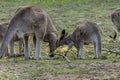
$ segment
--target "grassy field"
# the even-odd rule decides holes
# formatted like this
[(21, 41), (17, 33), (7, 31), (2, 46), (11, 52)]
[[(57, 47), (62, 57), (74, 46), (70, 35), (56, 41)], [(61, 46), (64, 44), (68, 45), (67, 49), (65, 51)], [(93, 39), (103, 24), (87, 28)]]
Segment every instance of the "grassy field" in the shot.
[[(93, 45), (88, 45), (84, 47), (85, 49), (86, 60), (76, 60), (75, 57), (76, 50), (77, 49), (73, 48), (69, 51), (68, 58), (72, 61), (68, 64), (65, 59), (59, 56), (55, 56), (59, 59), (53, 60), (30, 60), (28, 61), (24, 60), (24, 57), (16, 58), (12, 58), (8, 59), (4, 58), (0, 59), (0, 80), (119, 80), (120, 78), (120, 49), (119, 42), (114, 41), (108, 36), (113, 34), (113, 25), (110, 18), (110, 14), (111, 14), (114, 8), (119, 8), (120, 6), (120, 0), (0, 0), (0, 22), (6, 22), (10, 21), (10, 20), (14, 14), (14, 13), (19, 6), (30, 5), (34, 5), (42, 7), (49, 14), (52, 19), (55, 26), (58, 31), (59, 35), (62, 30), (62, 29), (66, 29), (69, 33), (69, 34), (75, 29), (75, 25), (81, 24), (85, 21), (90, 21), (95, 22), (99, 25), (103, 32), (102, 39), (102, 45), (103, 43), (102, 50), (102, 54), (108, 57), (108, 59), (107, 60), (93, 59), (94, 52)], [(42, 55), (46, 55), (49, 54), (49, 50), (48, 43), (43, 43), (42, 50)], [(55, 51), (56, 53), (63, 54), (67, 50), (67, 46), (62, 46)], [(31, 50), (31, 56), (34, 51), (33, 49), (32, 49)], [(112, 53), (105, 50), (109, 50), (113, 51)], [(17, 48), (17, 42), (16, 45), (16, 52), (18, 51)], [(32, 45), (31, 44), (31, 49), (32, 47)]]

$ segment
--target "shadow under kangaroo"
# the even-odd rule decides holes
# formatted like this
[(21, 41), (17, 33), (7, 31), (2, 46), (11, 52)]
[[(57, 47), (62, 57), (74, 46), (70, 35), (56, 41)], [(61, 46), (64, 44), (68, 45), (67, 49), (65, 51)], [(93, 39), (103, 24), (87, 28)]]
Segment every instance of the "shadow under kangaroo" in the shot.
[[(3, 39), (3, 40), (0, 51), (0, 58), (2, 58), (3, 54), (5, 51), (8, 44), (14, 35), (16, 33), (19, 38), (23, 39), (24, 47), (24, 55), (26, 60), (28, 60), (30, 57), (28, 42), (28, 38), (30, 34), (35, 35), (36, 40), (36, 44), (35, 51), (34, 59), (38, 59), (41, 58), (42, 60), (41, 51), (42, 41), (44, 41), (49, 42), (50, 50), (51, 53), (53, 53), (53, 52), (56, 48), (56, 42), (58, 38), (57, 37), (57, 33), (56, 29), (53, 24), (49, 16), (44, 10), (39, 7), (33, 6), (23, 6), (19, 8), (18, 9), (17, 11), (11, 20), (9, 24), (9, 26), (4, 38)], [(52, 57), (55, 55), (51, 54), (49, 55)]]
[(77, 48), (78, 58), (83, 59), (85, 58), (83, 46), (86, 42), (87, 44), (92, 42), (93, 44), (94, 42), (94, 49), (95, 51), (94, 58), (106, 59), (106, 57), (104, 56), (102, 56), (101, 51), (102, 51), (101, 48), (101, 44), (102, 46), (101, 41), (101, 31), (98, 25), (95, 23), (87, 21), (87, 22), (84, 23), (77, 26), (77, 27), (73, 32), (71, 35), (67, 36), (68, 33), (64, 30), (62, 31), (61, 36), (57, 43), (56, 42), (57, 46), (68, 45), (68, 50), (72, 48), (72, 46), (75, 46)]

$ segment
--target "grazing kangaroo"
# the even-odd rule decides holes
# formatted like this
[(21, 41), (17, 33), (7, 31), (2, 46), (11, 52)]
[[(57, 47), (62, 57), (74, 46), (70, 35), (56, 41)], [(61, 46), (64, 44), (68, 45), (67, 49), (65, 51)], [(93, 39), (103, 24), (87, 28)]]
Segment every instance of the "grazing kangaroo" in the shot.
[[(18, 37), (23, 39), (24, 45), (24, 51), (25, 59), (28, 60), (30, 58), (28, 44), (28, 36), (31, 34), (35, 35), (36, 41), (36, 47), (35, 52), (34, 59), (37, 59), (42, 58), (41, 53), (41, 49), (42, 41), (46, 41), (49, 42), (50, 50), (51, 53), (53, 53), (53, 52), (56, 48), (56, 42), (58, 38), (57, 37), (57, 33), (56, 29), (53, 24), (52, 21), (49, 16), (44, 10), (39, 7), (33, 6), (22, 6), (24, 7), (20, 7), (17, 11), (14, 16), (11, 20), (9, 24), (9, 27), (6, 33), (4, 38), (3, 39), (3, 40), (0, 51), (0, 59), (3, 55), (3, 54), (5, 51), (7, 45), (10, 41), (15, 33), (17, 33)], [(51, 54), (49, 55), (52, 57), (55, 55)]]
[[(10, 55), (8, 54), (8, 52), (6, 52), (6, 54), (5, 55), (7, 55), (7, 56), (9, 55), (9, 56), (14, 56), (15, 54), (14, 54), (14, 42), (19, 41), (19, 53), (21, 53), (21, 46), (22, 46), (22, 41), (17, 36), (16, 34), (13, 37), (9, 44), (10, 45)], [(7, 32), (8, 26), (10, 24), (7, 22), (6, 23), (2, 23), (0, 24), (0, 41), (2, 41), (3, 38), (4, 38), (5, 34)], [(8, 51), (8, 50), (7, 51)]]
[(118, 35), (118, 34), (120, 31), (120, 8), (116, 9), (115, 10), (111, 15), (111, 19), (114, 25), (114, 36), (112, 37), (113, 36), (109, 36), (114, 39), (116, 39)]
[(85, 58), (83, 47), (84, 43), (88, 43), (92, 42), (94, 43), (94, 47), (95, 51), (94, 58), (99, 58), (103, 59), (107, 57), (101, 55), (101, 31), (96, 23), (90, 22), (86, 21), (88, 22), (86, 22), (82, 24), (77, 26), (77, 27), (71, 35), (67, 36), (67, 32), (64, 30), (62, 31), (61, 36), (59, 40), (56, 44), (58, 46), (64, 45), (64, 44), (68, 45), (68, 51), (71, 47), (72, 49), (73, 44), (77, 49), (78, 55), (78, 58), (83, 59)]

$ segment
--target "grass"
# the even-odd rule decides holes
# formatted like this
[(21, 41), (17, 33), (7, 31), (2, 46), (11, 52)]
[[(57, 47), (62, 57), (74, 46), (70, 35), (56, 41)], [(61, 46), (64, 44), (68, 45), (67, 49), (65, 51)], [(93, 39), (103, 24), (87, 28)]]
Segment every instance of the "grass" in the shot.
[[(109, 53), (105, 51), (101, 52), (109, 58), (107, 60), (93, 59), (94, 52), (93, 45), (89, 45), (85, 46), (85, 47), (85, 51), (86, 59), (84, 60), (76, 60), (73, 58), (77, 56), (75, 54), (77, 49), (73, 48), (72, 48), (71, 52), (70, 50), (68, 55), (71, 61), (70, 66), (68, 64), (62, 57), (59, 57), (59, 59), (53, 60), (33, 60), (25, 61), (23, 57), (17, 58), (5, 59), (7, 58), (0, 59), (0, 80), (7, 80), (5, 79), (12, 80), (101, 80), (105, 79), (114, 80), (118, 80), (120, 79), (119, 75), (120, 75), (119, 69), (120, 70), (119, 65), (120, 67), (120, 55), (114, 56), (117, 55), (113, 53)], [(111, 9), (120, 7), (120, 1), (118, 0), (74, 0), (76, 1), (70, 0), (0, 0), (0, 22), (8, 22), (13, 16), (15, 11), (19, 6), (30, 5), (34, 5), (39, 6), (46, 10), (52, 19), (54, 24), (58, 31), (59, 36), (62, 30), (62, 29), (66, 29), (69, 33), (69, 34), (74, 30), (76, 25), (83, 23), (83, 22), (88, 20), (89, 21), (96, 22), (101, 28), (103, 32), (102, 40), (103, 48), (101, 49), (109, 49), (109, 48), (114, 51), (118, 51), (119, 53), (119, 44), (116, 42), (112, 42), (110, 38), (107, 36), (113, 34), (113, 25), (110, 19), (110, 15), (113, 11)], [(45, 55), (49, 54), (49, 49), (47, 45), (49, 45), (47, 43), (43, 43), (42, 50), (42, 54)], [(67, 47), (68, 46), (61, 46), (63, 47), (57, 49), (56, 52), (62, 54), (66, 51)], [(35, 52), (33, 51), (35, 50), (31, 49), (31, 53)], [(31, 47), (32, 49), (32, 44)], [(16, 48), (17, 50), (17, 45)]]

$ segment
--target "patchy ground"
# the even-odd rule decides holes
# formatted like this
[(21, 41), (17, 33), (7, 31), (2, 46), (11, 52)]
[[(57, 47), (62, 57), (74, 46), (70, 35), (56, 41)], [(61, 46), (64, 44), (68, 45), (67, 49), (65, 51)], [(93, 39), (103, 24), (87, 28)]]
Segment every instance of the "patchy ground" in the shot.
[[(10, 21), (16, 10), (19, 6), (30, 5), (40, 6), (41, 7), (45, 9), (48, 13), (53, 21), (54, 24), (58, 31), (59, 36), (62, 29), (65, 29), (70, 33), (74, 30), (75, 26), (86, 21), (90, 21), (95, 22), (99, 25), (102, 30), (103, 33), (102, 38), (102, 54), (108, 57), (108, 59), (106, 60), (92, 59), (94, 51), (93, 49), (93, 45), (88, 46), (85, 46), (85, 51), (86, 59), (84, 60), (74, 60), (74, 54), (71, 53), (76, 53), (76, 51), (74, 48), (70, 51), (68, 52), (71, 54), (68, 54), (69, 58), (71, 61), (69, 65), (68, 64), (61, 56), (59, 59), (53, 60), (36, 60), (38, 61), (33, 60), (25, 61), (23, 57), (22, 58), (0, 59), (0, 80), (119, 80), (120, 78), (120, 47), (120, 43), (111, 40), (111, 39), (108, 37), (114, 33), (113, 29), (113, 25), (111, 20), (110, 18), (110, 14), (111, 14), (113, 10), (111, 9), (119, 8), (120, 6), (120, 1), (118, 0), (0, 0), (0, 23), (2, 22), (6, 22)], [(49, 51), (48, 44), (46, 45), (45, 46), (43, 42), (42, 50), (42, 54), (44, 55), (48, 55)], [(64, 53), (65, 50), (66, 52), (66, 47), (63, 46), (63, 47), (56, 50), (56, 53)], [(30, 45), (30, 51), (33, 56), (34, 50), (31, 44)], [(16, 45), (15, 43), (15, 47), (19, 47)], [(114, 55), (118, 54), (117, 55), (117, 56)]]
[(85, 80), (118, 80), (120, 77), (120, 63), (119, 61), (109, 60), (76, 60), (71, 61), (70, 65), (64, 60), (40, 60), (36, 61), (32, 60), (28, 61), (23, 60), (23, 58), (19, 58), (21, 59), (10, 59), (0, 62), (0, 80), (5, 80), (3, 79), (10, 80), (43, 80), (82, 80), (80, 79)]

